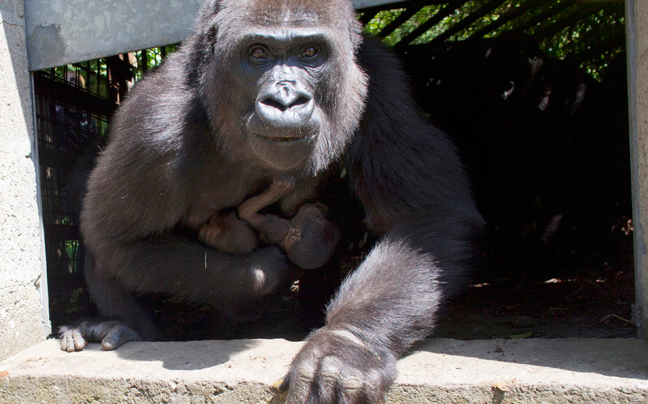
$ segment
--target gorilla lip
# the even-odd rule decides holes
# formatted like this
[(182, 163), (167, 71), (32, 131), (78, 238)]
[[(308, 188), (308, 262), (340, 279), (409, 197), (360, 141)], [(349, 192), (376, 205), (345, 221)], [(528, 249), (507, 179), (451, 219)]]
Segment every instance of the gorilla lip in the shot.
[(273, 136), (268, 136), (256, 135), (261, 137), (264, 139), (275, 142), (286, 142), (301, 141), (309, 139), (313, 136), (283, 136), (279, 137)]
[(310, 129), (304, 128), (300, 130), (272, 127), (265, 127), (265, 130), (258, 128), (249, 128), (249, 133), (255, 137), (263, 140), (267, 142), (278, 143), (297, 143), (309, 141), (315, 137), (316, 131)]
[(318, 126), (312, 118), (307, 124), (296, 127), (288, 125), (284, 126), (270, 125), (262, 121), (257, 113), (252, 113), (246, 121), (245, 125), (247, 132), (255, 138), (262, 139), (267, 142), (278, 143), (293, 143), (309, 141), (316, 135)]

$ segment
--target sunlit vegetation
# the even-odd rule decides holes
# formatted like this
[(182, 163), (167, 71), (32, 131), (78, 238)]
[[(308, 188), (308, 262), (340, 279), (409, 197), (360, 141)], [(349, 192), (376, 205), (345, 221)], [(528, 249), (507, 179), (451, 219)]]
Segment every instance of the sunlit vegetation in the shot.
[[(383, 37), (384, 43), (397, 49), (417, 45), (451, 46), (453, 42), (496, 37), (508, 32), (528, 35), (536, 40), (541, 49), (550, 57), (569, 60), (577, 64), (598, 80), (609, 62), (625, 50), (625, 31), (624, 2), (620, 0), (563, 0), (551, 1), (529, 0), (484, 0), (456, 1), (421, 6), (417, 11), (400, 8), (378, 11), (365, 26), (366, 33)], [(410, 17), (394, 28), (392, 23), (401, 15)]]

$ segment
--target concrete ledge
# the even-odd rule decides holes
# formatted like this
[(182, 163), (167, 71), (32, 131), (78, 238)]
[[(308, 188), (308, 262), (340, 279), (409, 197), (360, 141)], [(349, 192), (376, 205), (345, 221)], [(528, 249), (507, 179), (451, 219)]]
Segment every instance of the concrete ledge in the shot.
[[(101, 352), (97, 343), (78, 353), (60, 352), (58, 341), (50, 339), (0, 363), (0, 403), (171, 403), (176, 404), (199, 403), (281, 403), (281, 397), (272, 395), (269, 386), (284, 375), (292, 358), (303, 344), (282, 340), (255, 340), (130, 343), (113, 352)], [(638, 339), (550, 339), (463, 341), (444, 339), (432, 339), (417, 346), (412, 353), (399, 362), (399, 377), (388, 397), (387, 403), (648, 403), (648, 346)]]

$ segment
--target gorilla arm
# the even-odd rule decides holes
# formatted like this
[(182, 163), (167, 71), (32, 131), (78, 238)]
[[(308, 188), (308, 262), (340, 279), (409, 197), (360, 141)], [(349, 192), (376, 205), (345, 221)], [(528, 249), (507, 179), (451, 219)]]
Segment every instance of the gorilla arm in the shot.
[(463, 284), (467, 265), (471, 258), (470, 237), (481, 226), (481, 219), (472, 202), (467, 181), (453, 146), (443, 134), (422, 120), (407, 93), (407, 83), (394, 57), (372, 42), (367, 40), (359, 53), (360, 62), (370, 76), (369, 94), (364, 118), (347, 154), (354, 189), (364, 206), (370, 226), (381, 235), (381, 240), (365, 260), (345, 281), (328, 308), (326, 326), (313, 333), (296, 358), (284, 386), (290, 386), (287, 403), (311, 402), (320, 404), (345, 403), (379, 403), (396, 375), (396, 360), (415, 342), (432, 332), (441, 300)]

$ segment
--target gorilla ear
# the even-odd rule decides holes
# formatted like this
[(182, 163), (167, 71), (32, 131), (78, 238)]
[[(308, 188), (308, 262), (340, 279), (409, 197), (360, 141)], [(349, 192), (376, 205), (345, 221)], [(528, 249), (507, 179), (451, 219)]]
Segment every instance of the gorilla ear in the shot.
[(210, 18), (214, 15), (218, 13), (222, 8), (223, 0), (209, 0), (203, 2), (199, 11), (200, 16), (203, 17)]
[(362, 30), (362, 25), (359, 20), (354, 17), (349, 28), (352, 45), (355, 54), (357, 53), (363, 41)]
[(205, 1), (199, 12), (199, 16), (194, 23), (193, 34), (187, 39), (183, 45), (183, 49), (188, 49), (186, 61), (184, 65), (185, 71), (185, 82), (190, 88), (200, 82), (200, 74), (202, 67), (208, 64), (209, 59), (213, 57), (214, 47), (218, 33), (218, 29), (214, 17), (217, 10), (220, 10), (220, 0)]
[(213, 25), (214, 16), (220, 12), (222, 8), (222, 4), (223, 0), (209, 0), (203, 2), (198, 12), (197, 17), (194, 23), (193, 32), (206, 32), (206, 28), (210, 25)]
[(203, 43), (214, 44), (216, 41), (217, 36), (218, 32), (218, 28), (215, 26), (211, 26), (204, 35)]

